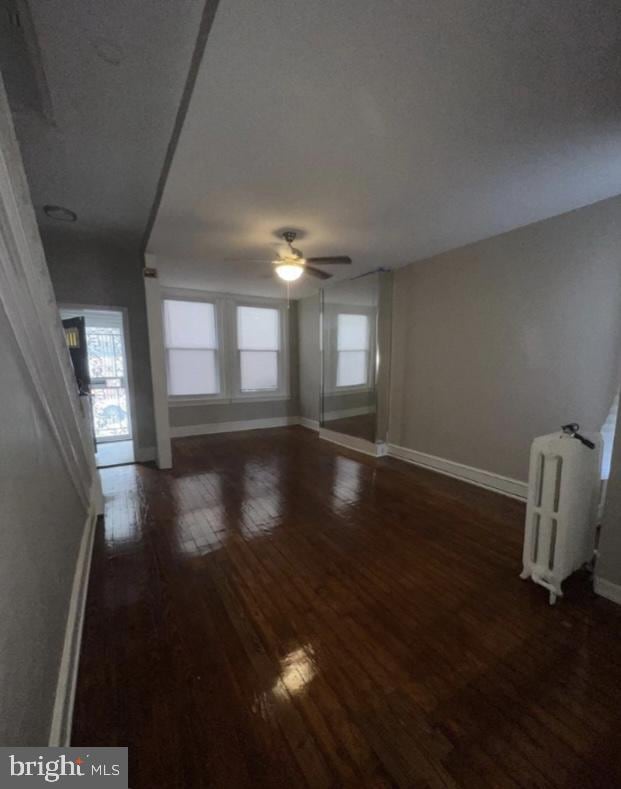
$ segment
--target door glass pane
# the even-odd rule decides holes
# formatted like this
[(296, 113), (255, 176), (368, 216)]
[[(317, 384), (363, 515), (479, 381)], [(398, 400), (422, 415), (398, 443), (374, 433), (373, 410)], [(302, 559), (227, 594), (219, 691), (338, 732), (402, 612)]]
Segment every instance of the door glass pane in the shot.
[(362, 385), (367, 383), (367, 351), (339, 351), (337, 365), (337, 378), (336, 383), (337, 387), (354, 386)]
[(240, 351), (241, 388), (242, 392), (277, 390), (278, 386), (278, 355), (276, 351)]
[(218, 373), (216, 359), (216, 352), (212, 350), (169, 350), (167, 354), (168, 360), (168, 389), (170, 395), (209, 395), (219, 393)]
[(107, 378), (125, 378), (122, 332), (120, 328), (92, 327), (87, 324), (86, 329), (89, 369), (91, 377), (96, 379)]
[(129, 434), (128, 408), (126, 390), (118, 386), (113, 387), (103, 386), (93, 386), (91, 392), (95, 434), (97, 439), (114, 438), (125, 436)]

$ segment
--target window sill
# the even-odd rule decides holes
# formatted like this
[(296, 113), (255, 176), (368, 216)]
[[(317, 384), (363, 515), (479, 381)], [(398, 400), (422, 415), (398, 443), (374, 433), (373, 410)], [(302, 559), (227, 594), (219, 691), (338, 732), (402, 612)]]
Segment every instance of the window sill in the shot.
[(253, 403), (264, 402), (287, 401), (291, 399), (290, 394), (280, 394), (271, 395), (241, 395), (232, 397), (214, 398), (203, 398), (191, 399), (177, 398), (168, 400), (168, 406), (172, 408), (192, 406), (228, 405), (240, 403)]

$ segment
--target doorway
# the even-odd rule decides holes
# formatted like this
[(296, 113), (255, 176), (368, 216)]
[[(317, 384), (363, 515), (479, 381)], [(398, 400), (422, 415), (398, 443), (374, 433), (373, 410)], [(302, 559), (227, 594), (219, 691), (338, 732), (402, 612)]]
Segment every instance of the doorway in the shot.
[(98, 467), (133, 463), (135, 459), (133, 438), (129, 364), (126, 351), (128, 342), (125, 311), (117, 308), (62, 306), (59, 311), (63, 320), (82, 316), (85, 321), (86, 342), (90, 380), (90, 388), (94, 435), (96, 443), (96, 459)]

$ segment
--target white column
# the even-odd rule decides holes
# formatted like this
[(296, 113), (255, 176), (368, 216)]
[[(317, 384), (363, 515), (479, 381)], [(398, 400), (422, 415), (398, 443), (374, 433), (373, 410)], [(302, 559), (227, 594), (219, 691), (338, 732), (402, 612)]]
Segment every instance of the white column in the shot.
[(167, 469), (172, 467), (172, 460), (166, 374), (166, 364), (163, 325), (161, 291), (156, 269), (152, 267), (153, 259), (151, 255), (146, 255), (146, 262), (149, 267), (145, 272), (153, 272), (156, 276), (149, 276), (145, 275), (144, 279), (152, 380), (154, 412), (156, 436), (157, 464), (160, 469)]

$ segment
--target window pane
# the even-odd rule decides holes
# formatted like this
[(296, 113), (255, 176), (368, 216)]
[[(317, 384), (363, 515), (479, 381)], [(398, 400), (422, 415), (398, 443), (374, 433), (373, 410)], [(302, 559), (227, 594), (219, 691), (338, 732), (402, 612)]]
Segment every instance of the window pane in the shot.
[(278, 390), (278, 355), (276, 351), (240, 351), (241, 392), (273, 390)]
[(363, 385), (367, 383), (367, 363), (368, 355), (366, 351), (338, 351), (337, 376), (336, 383), (337, 387)]
[(238, 342), (238, 348), (246, 350), (269, 350), (274, 351), (279, 350), (279, 309), (239, 306), (237, 310)]
[(217, 348), (215, 312), (214, 305), (210, 303), (174, 300), (164, 300), (164, 325), (167, 348)]
[(369, 346), (369, 340), (368, 317), (364, 315), (352, 314), (339, 314), (337, 328), (337, 348), (339, 351), (358, 350), (367, 350)]
[(117, 387), (98, 387), (91, 388), (92, 399), (93, 417), (95, 429), (95, 435), (97, 439), (129, 437), (128, 411), (126, 389)]
[(219, 387), (216, 352), (211, 350), (170, 350), (167, 355), (168, 359), (168, 391), (170, 395), (182, 395), (215, 394), (219, 393)]

